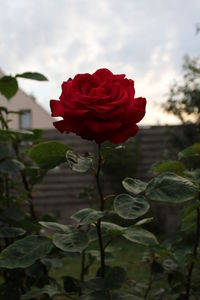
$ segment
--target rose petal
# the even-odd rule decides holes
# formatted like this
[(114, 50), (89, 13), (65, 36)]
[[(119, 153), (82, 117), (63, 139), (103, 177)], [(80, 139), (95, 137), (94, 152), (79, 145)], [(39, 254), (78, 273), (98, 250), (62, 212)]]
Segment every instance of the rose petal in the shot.
[(81, 92), (82, 93), (87, 95), (90, 91), (92, 87), (96, 87), (97, 85), (97, 83), (95, 79), (91, 74), (87, 73), (83, 74), (77, 74), (74, 78), (72, 82), (72, 85), (73, 89), (74, 89)]
[(97, 120), (93, 119), (95, 120), (86, 120), (83, 125), (86, 128), (88, 128), (96, 134), (99, 133), (108, 133), (110, 131), (117, 130), (115, 129), (120, 128), (121, 124), (121, 123), (116, 120), (117, 121), (105, 121)]
[(136, 98), (131, 101), (127, 109), (125, 116), (126, 119), (131, 120), (132, 120), (133, 123), (137, 123), (141, 121), (145, 114), (146, 100), (145, 98), (139, 97), (141, 98)]
[(79, 134), (81, 129), (82, 124), (79, 123), (79, 122), (68, 119), (64, 119), (59, 121), (53, 122), (54, 127), (58, 130), (63, 133), (63, 132), (67, 132), (67, 133), (71, 132)]
[(126, 141), (128, 138), (136, 135), (139, 129), (137, 125), (135, 124), (131, 124), (133, 125), (128, 124), (127, 126), (123, 126), (118, 130), (113, 133), (112, 134), (109, 138), (109, 141), (112, 143), (116, 144), (120, 144)]
[(109, 70), (105, 68), (100, 68), (102, 69), (99, 69), (95, 72), (93, 74), (94, 78), (95, 78), (99, 81), (105, 80), (105, 79), (110, 77), (113, 76), (113, 73)]
[(64, 110), (62, 105), (60, 101), (54, 100), (50, 100), (50, 104), (51, 112), (52, 117), (56, 117), (63, 116), (64, 114)]

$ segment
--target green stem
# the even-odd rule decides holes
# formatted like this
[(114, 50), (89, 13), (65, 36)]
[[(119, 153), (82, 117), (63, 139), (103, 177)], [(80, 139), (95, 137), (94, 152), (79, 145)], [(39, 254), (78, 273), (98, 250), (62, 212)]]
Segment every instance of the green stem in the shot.
[[(102, 191), (100, 181), (100, 174), (102, 162), (101, 155), (101, 147), (102, 146), (98, 145), (98, 162), (96, 176), (97, 189), (99, 194), (100, 202), (100, 210), (103, 211), (104, 209), (104, 200)], [(105, 275), (105, 253), (103, 243), (101, 228), (101, 219), (99, 219), (96, 225), (98, 238), (99, 242), (100, 253), (101, 261), (101, 276), (104, 277)]]
[(110, 300), (114, 299), (112, 297), (112, 295), (110, 291), (111, 290), (106, 290), (106, 292), (109, 298), (109, 300)]
[(96, 228), (97, 226), (97, 232), (99, 243), (100, 252), (101, 262), (101, 276), (104, 277), (105, 275), (105, 255), (103, 243), (101, 228), (101, 221), (100, 219), (97, 223)]
[(85, 250), (83, 250), (81, 254), (81, 269), (80, 280), (83, 281), (84, 281), (85, 271)]
[[(30, 188), (25, 174), (23, 170), (21, 170), (20, 173), (23, 184), (25, 189), (27, 193), (28, 198), (28, 202), (31, 218), (33, 223), (37, 222), (37, 218), (35, 212), (33, 201), (32, 193), (31, 192), (31, 188)], [(14, 140), (12, 144), (16, 155), (17, 159), (20, 160), (19, 154), (19, 150), (18, 145)]]
[(101, 146), (99, 143), (98, 148), (98, 162), (96, 176), (97, 189), (99, 194), (100, 202), (100, 210), (103, 211), (104, 209), (104, 199), (101, 187), (100, 180), (100, 174), (102, 162), (101, 153)]
[(9, 197), (9, 185), (8, 174), (6, 174), (5, 177), (5, 184), (4, 182), (5, 190), (4, 188), (7, 205), (8, 207), (9, 205), (9, 199), (8, 201)]
[(197, 258), (198, 254), (198, 250), (200, 235), (200, 210), (198, 207), (196, 210), (197, 215), (196, 228), (196, 234), (194, 246), (193, 253), (193, 259), (194, 259), (190, 265), (188, 269), (188, 272), (186, 284), (186, 289), (185, 300), (189, 300), (190, 299), (191, 283), (193, 270), (195, 265), (195, 261)]
[(150, 291), (151, 291), (152, 285), (153, 284), (152, 277), (152, 267), (151, 265), (150, 274), (148, 286), (146, 292), (144, 296), (144, 299), (147, 299), (148, 296)]
[[(29, 185), (24, 172), (23, 169), (20, 173), (24, 187), (27, 192), (28, 197), (28, 201), (30, 212), (31, 217), (33, 222), (36, 222), (37, 220), (35, 212), (33, 203), (33, 199)], [(9, 128), (7, 122), (4, 117), (0, 109), (0, 118), (2, 126), (2, 128), (8, 130)], [(12, 142), (13, 148), (15, 152), (17, 159), (20, 160), (19, 157), (19, 153), (18, 144), (13, 140)]]
[(34, 223), (37, 222), (37, 218), (35, 212), (33, 201), (33, 198), (31, 192), (31, 188), (30, 190), (29, 185), (25, 175), (23, 171), (24, 170), (20, 171), (22, 180), (25, 188), (27, 192), (28, 197), (28, 201), (30, 212), (31, 218)]
[(0, 108), (0, 117), (2, 128), (3, 129), (4, 129), (8, 130), (9, 128), (7, 122), (4, 117), (2, 112)]
[(104, 252), (105, 250), (112, 242), (115, 238), (115, 237), (111, 238), (104, 246)]

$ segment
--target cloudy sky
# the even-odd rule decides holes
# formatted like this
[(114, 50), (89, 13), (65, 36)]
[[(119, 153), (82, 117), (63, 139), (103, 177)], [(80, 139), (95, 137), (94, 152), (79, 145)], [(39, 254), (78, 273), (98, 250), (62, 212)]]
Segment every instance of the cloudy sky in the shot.
[(21, 78), (20, 85), (26, 92), (34, 94), (39, 102), (45, 109), (49, 110), (49, 99), (59, 99), (61, 82), (78, 73), (93, 72), (97, 69), (103, 67), (109, 68), (114, 73), (124, 73), (135, 81), (136, 95), (146, 97), (148, 102), (146, 118), (142, 121), (143, 125), (175, 122), (174, 118), (163, 115), (158, 108), (161, 103), (166, 100), (170, 85), (175, 79), (180, 80), (182, 72), (181, 66), (185, 53), (195, 56), (200, 55), (200, 36), (195, 34), (196, 25), (200, 22), (200, 0), (194, 0), (113, 0), (18, 0), (14, 1), (0, 0), (0, 68), (7, 74), (14, 74), (27, 71), (39, 71), (48, 77), (49, 82), (32, 82)]

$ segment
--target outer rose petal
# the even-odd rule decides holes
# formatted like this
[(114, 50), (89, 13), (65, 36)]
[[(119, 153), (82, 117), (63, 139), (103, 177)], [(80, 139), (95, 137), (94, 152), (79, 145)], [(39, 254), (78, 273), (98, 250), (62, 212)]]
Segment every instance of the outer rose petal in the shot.
[(133, 99), (135, 95), (134, 82), (133, 80), (129, 79), (125, 79), (120, 83), (122, 83), (125, 90), (126, 90), (130, 97), (130, 99)]
[(60, 101), (54, 100), (50, 100), (50, 106), (53, 118), (54, 117), (63, 116), (64, 114), (64, 110), (62, 105)]
[(142, 97), (134, 99), (130, 102), (130, 103), (127, 109), (127, 112), (126, 117), (128, 120), (132, 120), (132, 122), (137, 123), (141, 121), (145, 114), (146, 100), (145, 98), (140, 98)]
[(66, 99), (71, 98), (70, 95), (71, 97), (70, 92), (72, 83), (72, 79), (70, 78), (69, 77), (68, 81), (62, 83), (61, 88), (62, 88), (62, 92), (60, 96), (60, 100), (66, 101)]
[(54, 127), (62, 133), (65, 132), (71, 132), (67, 130), (66, 129), (65, 121), (64, 120), (60, 120), (60, 121), (53, 122)]
[(65, 115), (68, 120), (75, 119), (81, 120), (80, 119), (80, 118), (87, 114), (89, 115), (89, 113), (87, 109), (75, 109), (77, 110), (73, 111), (73, 115), (69, 109), (68, 110), (64, 107), (62, 102), (60, 101), (55, 100), (51, 100), (50, 102), (50, 106), (53, 118), (54, 117), (61, 117), (65, 118)]
[(130, 126), (124, 127), (122, 127), (122, 128), (118, 130), (110, 136), (109, 141), (112, 143), (116, 144), (120, 144), (126, 141), (128, 138), (136, 135), (139, 129), (137, 125), (135, 124)]
[(53, 122), (54, 127), (62, 133), (64, 132), (68, 133), (72, 132), (77, 134), (80, 135), (81, 131), (81, 126), (83, 125), (78, 122), (72, 122), (74, 121), (63, 119), (65, 120), (61, 120), (59, 121)]

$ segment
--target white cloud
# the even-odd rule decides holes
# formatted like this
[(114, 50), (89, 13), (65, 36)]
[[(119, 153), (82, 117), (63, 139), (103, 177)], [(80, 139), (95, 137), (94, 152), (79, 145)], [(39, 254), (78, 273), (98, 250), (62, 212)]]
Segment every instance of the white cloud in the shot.
[(154, 123), (163, 118), (152, 104), (162, 102), (169, 88), (170, 82), (181, 75), (181, 68), (182, 58), (185, 53), (199, 54), (199, 37), (195, 36), (195, 25), (199, 20), (200, 1), (194, 0), (169, 0), (165, 2), (161, 0), (154, 0), (150, 1), (144, 0), (128, 0), (124, 1), (118, 0), (58, 0), (19, 0), (15, 2), (0, 0), (1, 13), (0, 26), (0, 54), (1, 60), (0, 65), (6, 73), (12, 73), (28, 71), (38, 71), (43, 73), (50, 79), (49, 83), (40, 83), (20, 80), (22, 87), (28, 92), (35, 94), (39, 102), (47, 109), (50, 98), (58, 98), (60, 94), (60, 86), (63, 80), (73, 76), (77, 73), (88, 72), (94, 72), (97, 68), (104, 67), (110, 68), (114, 73), (126, 73), (127, 77), (135, 80), (137, 95), (146, 97), (150, 102), (145, 123)]

